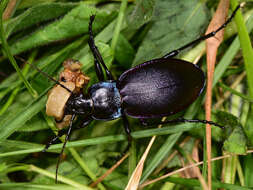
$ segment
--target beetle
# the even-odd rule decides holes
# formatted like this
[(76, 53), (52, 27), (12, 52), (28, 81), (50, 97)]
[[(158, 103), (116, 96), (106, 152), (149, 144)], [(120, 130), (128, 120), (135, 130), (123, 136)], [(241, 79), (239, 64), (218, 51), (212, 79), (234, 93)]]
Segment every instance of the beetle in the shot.
[[(229, 23), (235, 15), (240, 6), (239, 4), (227, 21), (216, 30), (201, 37), (189, 43), (178, 49), (172, 51), (160, 58), (148, 61), (129, 69), (122, 74), (116, 81), (108, 68), (107, 68), (99, 51), (95, 44), (92, 28), (95, 15), (90, 16), (89, 29), (89, 39), (88, 43), (94, 58), (94, 63), (95, 69), (99, 82), (91, 86), (86, 94), (81, 90), (76, 93), (64, 85), (64, 81), (56, 83), (69, 93), (69, 97), (64, 108), (64, 115), (71, 115), (71, 117), (68, 128), (60, 131), (46, 146), (45, 150), (61, 136), (67, 134), (60, 154), (61, 156), (71, 133), (74, 119), (79, 115), (83, 117), (82, 125), (77, 128), (83, 128), (88, 126), (91, 121), (96, 120), (106, 121), (121, 118), (123, 119), (124, 128), (128, 138), (128, 148), (132, 138), (127, 116), (140, 119), (142, 121), (151, 118), (159, 118), (163, 116), (169, 116), (177, 113), (185, 109), (196, 100), (203, 90), (205, 83), (205, 77), (203, 71), (195, 64), (175, 58), (181, 51), (206, 39), (212, 37)], [(181, 118), (175, 120), (162, 122), (162, 123), (175, 122), (197, 122), (206, 123), (222, 127), (214, 122), (205, 120), (193, 120)], [(60, 159), (59, 156), (56, 169), (56, 182)], [(106, 72), (104, 77), (103, 69)]]

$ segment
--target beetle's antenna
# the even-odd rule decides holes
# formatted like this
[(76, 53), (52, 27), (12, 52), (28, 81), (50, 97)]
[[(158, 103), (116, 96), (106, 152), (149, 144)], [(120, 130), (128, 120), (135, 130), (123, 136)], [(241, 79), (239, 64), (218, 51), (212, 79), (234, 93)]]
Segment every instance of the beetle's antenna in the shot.
[(36, 66), (34, 64), (30, 63), (22, 58), (18, 56), (14, 56), (23, 62), (28, 64), (38, 71), (39, 72), (54, 82), (59, 85), (63, 88), (65, 89), (72, 94), (73, 92), (68, 88), (62, 84), (58, 81), (56, 80), (52, 77), (40, 69)]
[(198, 43), (207, 39), (216, 35), (217, 31), (218, 32), (227, 26), (227, 24), (231, 22), (236, 13), (244, 4), (242, 3), (238, 5), (232, 13), (230, 17), (228, 18), (224, 24), (223, 24), (217, 29), (216, 30), (209, 33), (189, 43), (178, 49), (174, 50), (170, 52), (164, 56), (162, 57), (165, 58), (170, 58), (175, 56), (179, 54), (182, 50), (187, 48)]
[(76, 115), (74, 113), (71, 118), (69, 127), (66, 135), (65, 140), (64, 142), (59, 156), (58, 159), (56, 167), (56, 174), (55, 172), (56, 176), (55, 179), (55, 183), (57, 183), (58, 177), (57, 179), (58, 175), (58, 172), (59, 166), (61, 159), (61, 157), (65, 148), (67, 142), (69, 138), (70, 134), (72, 130), (73, 121), (74, 121)]

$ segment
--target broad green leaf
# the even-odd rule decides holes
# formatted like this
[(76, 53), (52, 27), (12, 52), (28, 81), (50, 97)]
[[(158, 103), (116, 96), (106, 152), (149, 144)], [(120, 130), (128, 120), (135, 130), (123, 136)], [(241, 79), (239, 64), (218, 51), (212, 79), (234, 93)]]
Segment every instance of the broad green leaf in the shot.
[(225, 140), (223, 148), (227, 151), (232, 153), (241, 154), (245, 154), (247, 149), (246, 143), (247, 145), (247, 139), (242, 127), (240, 123), (236, 117), (229, 113), (220, 111), (216, 113), (217, 121), (219, 124), (224, 126), (225, 127), (223, 135), (226, 140)]
[(223, 148), (227, 151), (231, 153), (241, 154), (245, 154), (247, 150), (246, 142), (247, 143), (246, 137), (243, 130), (241, 126), (239, 125), (238, 127), (234, 129), (232, 133), (224, 143), (224, 144)]
[(151, 20), (153, 24), (143, 41), (137, 52), (133, 65), (139, 64), (145, 61), (160, 57), (173, 50), (178, 48), (195, 39), (200, 36), (199, 31), (203, 31), (207, 22), (208, 17), (204, 2), (199, 1), (195, 0), (183, 0), (179, 1), (175, 0), (169, 1), (164, 0), (160, 0), (156, 2), (153, 16)]
[(69, 11), (73, 8), (79, 4), (73, 3), (43, 3), (45, 4), (40, 4), (32, 7), (23, 13), (14, 18), (9, 20), (4, 23), (5, 32), (6, 32), (7, 39), (9, 35), (13, 33), (27, 28), (39, 23), (47, 21), (58, 17), (64, 14)]
[(135, 51), (132, 46), (129, 42), (124, 36), (120, 34), (118, 40), (115, 52), (115, 58), (119, 63), (121, 65), (125, 68), (129, 68), (134, 58)]
[(96, 31), (104, 26), (110, 22), (113, 16), (110, 12), (104, 11), (99, 11), (92, 7), (90, 7), (83, 3), (80, 3), (80, 5), (72, 10), (61, 19), (57, 20), (50, 24), (44, 27), (40, 28), (36, 31), (12, 43), (10, 46), (12, 54), (17, 54), (28, 50), (35, 47), (47, 44), (52, 42), (61, 40), (83, 34), (88, 32), (88, 27), (89, 19), (92, 14), (96, 14), (96, 22), (94, 23), (93, 30)]
[(134, 8), (130, 14), (127, 18), (127, 20), (129, 27), (137, 29), (139, 28), (150, 20), (153, 15), (155, 5), (156, 1), (154, 0), (137, 0)]

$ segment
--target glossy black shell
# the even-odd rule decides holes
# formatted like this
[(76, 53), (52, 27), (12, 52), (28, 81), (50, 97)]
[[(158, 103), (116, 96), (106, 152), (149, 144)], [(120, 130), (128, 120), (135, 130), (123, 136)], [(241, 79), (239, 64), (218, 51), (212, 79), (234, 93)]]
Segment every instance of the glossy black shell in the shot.
[(123, 108), (128, 115), (137, 118), (146, 118), (166, 116), (174, 114), (181, 111), (194, 102), (201, 92), (205, 83), (205, 79), (203, 71), (198, 67), (192, 63), (176, 59), (167, 59), (161, 58), (149, 61), (132, 68), (123, 73), (119, 78), (117, 82), (117, 87), (120, 93)]
[(121, 100), (119, 92), (117, 88), (116, 87), (116, 83), (112, 81), (108, 81), (104, 82), (96, 83), (89, 88), (89, 94), (91, 98), (93, 103), (93, 108), (92, 106), (93, 111), (92, 115), (93, 119), (100, 120), (110, 120), (118, 118), (121, 116)]

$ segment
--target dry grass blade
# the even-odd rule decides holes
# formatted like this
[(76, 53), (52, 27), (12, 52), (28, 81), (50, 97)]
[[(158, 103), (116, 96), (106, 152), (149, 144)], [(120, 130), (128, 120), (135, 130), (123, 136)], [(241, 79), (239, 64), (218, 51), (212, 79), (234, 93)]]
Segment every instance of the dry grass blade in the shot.
[[(166, 174), (162, 176), (152, 180), (148, 181), (147, 181), (139, 186), (139, 189), (141, 189), (148, 185), (153, 184), (151, 183), (155, 183), (166, 178), (179, 173), (184, 171), (190, 168), (192, 168), (203, 164), (204, 163), (202, 160), (201, 162), (195, 163), (187, 166)], [(237, 154), (227, 154), (222, 156), (216, 157), (211, 159), (211, 161), (215, 161), (230, 157), (235, 155)], [(253, 150), (248, 150), (246, 154), (248, 154), (253, 153)]]
[[(217, 50), (219, 46), (223, 39), (224, 30), (220, 30), (215, 36), (216, 37), (208, 38), (206, 41), (207, 63), (207, 86), (206, 103), (205, 107), (206, 111), (206, 120), (211, 120), (211, 109), (212, 99), (211, 101), (212, 95), (212, 85), (214, 69), (216, 60)], [(213, 18), (210, 23), (206, 32), (206, 34), (207, 34), (213, 31), (217, 30), (217, 28), (225, 23), (229, 5), (229, 0), (221, 0), (219, 4), (216, 12), (213, 17)], [(211, 126), (207, 124), (206, 127), (206, 136), (207, 150), (208, 172), (208, 189), (210, 190), (212, 189), (211, 184), (212, 184), (211, 173)]]
[(101, 182), (116, 169), (129, 155), (129, 152), (123, 156), (119, 161), (108, 170), (105, 172), (107, 173), (105, 173), (94, 182), (90, 185), (90, 187), (94, 187), (99, 183)]
[(10, 18), (13, 13), (13, 12), (15, 9), (17, 2), (17, 0), (10, 0), (3, 14), (3, 20), (6, 20)]
[[(165, 159), (159, 167), (154, 171), (154, 175), (158, 175), (161, 170), (166, 167), (170, 160), (171, 161), (178, 153), (178, 151), (176, 150), (174, 151), (173, 152), (173, 153), (169, 155), (167, 159)], [(186, 137), (180, 144), (179, 147), (183, 148), (182, 147), (192, 138), (190, 136)]]
[[(192, 168), (193, 170), (192, 174), (193, 172), (198, 178), (200, 182), (202, 187), (204, 190), (208, 190), (208, 187), (204, 178), (201, 173), (200, 169), (196, 166)], [(189, 155), (187, 155), (187, 159), (191, 165), (195, 165), (194, 164), (193, 158)], [(195, 152), (193, 151), (197, 152), (198, 155), (198, 147), (197, 149), (199, 141), (197, 140), (195, 143), (194, 149), (196, 149), (192, 151), (194, 152), (193, 153)], [(194, 177), (193, 175), (192, 177)]]
[[(242, 81), (246, 76), (246, 72), (242, 72), (234, 81), (230, 87), (233, 89), (235, 89)], [(225, 100), (228, 99), (231, 94), (231, 92), (227, 91), (226, 93), (225, 91), (223, 98), (222, 98), (217, 102), (216, 103), (213, 107), (215, 109), (219, 109)]]
[[(129, 181), (125, 190), (136, 190), (138, 188), (142, 173), (145, 161), (150, 150), (156, 138), (156, 136), (153, 136), (150, 141), (145, 151), (136, 167)], [(166, 117), (163, 117), (161, 121), (165, 121)], [(163, 125), (159, 125), (158, 128), (161, 128), (162, 126)]]
[(127, 190), (136, 190), (138, 188), (140, 179), (142, 174), (143, 169), (145, 161), (150, 150), (152, 145), (155, 140), (156, 136), (153, 136), (149, 143), (149, 144), (141, 158), (132, 175), (128, 183), (126, 188), (124, 189)]

